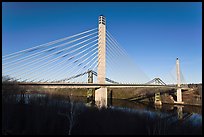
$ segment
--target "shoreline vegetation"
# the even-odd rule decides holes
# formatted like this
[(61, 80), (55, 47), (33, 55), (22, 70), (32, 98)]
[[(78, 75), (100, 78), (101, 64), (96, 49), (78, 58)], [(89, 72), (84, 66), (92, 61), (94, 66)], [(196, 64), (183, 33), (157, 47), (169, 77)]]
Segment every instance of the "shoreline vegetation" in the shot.
[[(61, 89), (57, 90), (51, 89), (28, 89), (19, 86), (13, 82), (13, 84), (9, 86), (4, 83), (9, 81), (2, 81), (2, 134), (5, 135), (64, 135), (91, 134), (112, 134), (119, 135), (123, 134), (146, 135), (167, 135), (171, 134), (175, 135), (179, 134), (186, 135), (202, 134), (202, 125), (194, 125), (189, 121), (174, 121), (177, 123), (172, 123), (170, 119), (165, 119), (160, 115), (156, 115), (152, 112), (147, 114), (143, 112), (137, 113), (129, 109), (123, 109), (124, 111), (120, 109), (116, 109), (117, 107), (100, 108), (94, 107), (88, 107), (83, 103), (78, 101), (75, 97), (76, 91), (77, 89), (69, 89), (69, 91)], [(79, 95), (86, 96), (87, 90), (83, 90), (79, 91), (78, 89), (77, 93)], [(119, 91), (116, 93), (113, 92), (113, 96), (120, 95)]]

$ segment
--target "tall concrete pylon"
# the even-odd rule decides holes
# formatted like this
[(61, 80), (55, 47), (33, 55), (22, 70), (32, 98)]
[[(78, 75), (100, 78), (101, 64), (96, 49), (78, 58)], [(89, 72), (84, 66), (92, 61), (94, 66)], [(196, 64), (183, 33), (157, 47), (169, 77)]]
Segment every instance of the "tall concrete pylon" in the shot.
[[(101, 84), (105, 84), (106, 70), (106, 20), (104, 16), (102, 15), (100, 16), (99, 16), (98, 33), (98, 83)], [(106, 108), (107, 104), (107, 88), (102, 86), (103, 87), (101, 87), (95, 91), (95, 101), (96, 105), (100, 107), (105, 106)]]
[(177, 57), (176, 61), (176, 65), (177, 75), (177, 88), (178, 86), (177, 91), (177, 103), (183, 103), (182, 100), (182, 95), (180, 81), (180, 67), (179, 60)]

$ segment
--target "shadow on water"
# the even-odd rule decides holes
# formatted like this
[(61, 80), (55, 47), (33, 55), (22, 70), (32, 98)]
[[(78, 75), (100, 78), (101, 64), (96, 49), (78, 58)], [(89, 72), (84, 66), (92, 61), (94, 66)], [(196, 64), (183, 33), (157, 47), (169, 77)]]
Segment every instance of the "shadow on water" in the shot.
[[(108, 107), (99, 109), (94, 106), (91, 107), (86, 105), (86, 97), (66, 96), (67, 97), (61, 96), (45, 94), (25, 94), (23, 104), (20, 95), (16, 95), (14, 101), (11, 102), (5, 98), (2, 107), (2, 114), (3, 121), (2, 128), (3, 134), (60, 134), (64, 135), (73, 134), (130, 134), (145, 135), (178, 134), (202, 134), (202, 108), (198, 108), (183, 106), (178, 106), (163, 104), (162, 107), (156, 107), (151, 104), (132, 102), (125, 100), (112, 100), (112, 104)], [(9, 95), (7, 98), (10, 99)]]

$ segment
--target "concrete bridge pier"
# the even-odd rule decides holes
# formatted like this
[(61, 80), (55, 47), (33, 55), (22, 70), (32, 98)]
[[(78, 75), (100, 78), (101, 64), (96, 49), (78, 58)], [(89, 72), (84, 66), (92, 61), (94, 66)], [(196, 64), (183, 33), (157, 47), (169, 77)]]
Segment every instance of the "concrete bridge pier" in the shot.
[(112, 106), (112, 102), (113, 92), (110, 88), (109, 92), (108, 97), (109, 95), (108, 106)]
[(182, 95), (181, 88), (178, 88), (177, 91), (177, 102), (179, 103), (183, 103), (182, 100)]
[(99, 107), (107, 107), (107, 87), (102, 87), (98, 89), (95, 91), (95, 104)]
[(157, 105), (161, 106), (162, 104), (160, 93), (160, 92), (156, 93), (155, 92), (155, 97), (154, 104)]

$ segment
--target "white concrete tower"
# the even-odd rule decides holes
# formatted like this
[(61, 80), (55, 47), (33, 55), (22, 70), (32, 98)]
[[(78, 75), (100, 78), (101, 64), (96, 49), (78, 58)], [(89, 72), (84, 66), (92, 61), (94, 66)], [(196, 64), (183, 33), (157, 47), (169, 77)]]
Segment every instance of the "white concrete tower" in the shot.
[(176, 61), (176, 65), (177, 75), (177, 86), (180, 87), (180, 70), (179, 59), (177, 57)]
[(101, 15), (102, 16), (99, 16), (98, 32), (98, 64), (99, 62), (98, 67), (98, 83), (101, 84), (105, 84), (106, 67), (106, 22), (105, 17)]
[[(101, 15), (102, 16), (99, 16), (98, 33), (98, 83), (101, 84), (105, 84), (106, 72), (106, 22), (105, 17)], [(103, 87), (101, 87), (95, 91), (95, 101), (96, 105), (100, 107), (105, 106), (106, 108), (107, 104), (107, 88), (102, 86)]]
[(177, 103), (182, 103), (182, 96), (180, 84), (180, 69), (179, 60), (177, 57), (176, 62), (177, 76), (177, 88), (178, 86), (177, 93)]

